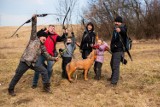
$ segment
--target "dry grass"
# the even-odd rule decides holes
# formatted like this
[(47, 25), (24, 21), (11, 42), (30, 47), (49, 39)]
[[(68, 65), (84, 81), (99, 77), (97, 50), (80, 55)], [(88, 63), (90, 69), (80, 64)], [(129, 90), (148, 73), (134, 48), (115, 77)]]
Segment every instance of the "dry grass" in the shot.
[[(103, 66), (102, 74), (102, 78), (99, 82), (93, 79), (94, 75), (93, 66), (89, 73), (89, 80), (84, 82), (82, 72), (78, 71), (75, 73), (79, 76), (75, 83), (70, 83), (66, 80), (61, 80), (61, 58), (54, 66), (54, 72), (52, 76), (52, 87), (53, 94), (47, 94), (42, 92), (42, 85), (40, 80), (38, 89), (32, 89), (31, 86), (33, 75), (33, 71), (31, 70), (27, 71), (17, 85), (15, 90), (17, 94), (16, 98), (8, 95), (7, 90), (8, 85), (12, 77), (19, 62), (19, 59), (22, 53), (25, 48), (28, 41), (30, 32), (29, 33), (30, 27), (25, 27), (19, 31), (19, 38), (13, 37), (15, 38), (8, 39), (15, 29), (14, 27), (9, 27), (7, 28), (1, 28), (0, 31), (0, 84), (0, 106), (5, 107), (40, 107), (75, 107), (160, 107), (160, 42), (155, 40), (156, 41), (140, 42), (135, 42), (133, 46), (132, 53), (134, 61), (132, 63), (130, 60), (126, 67), (125, 65), (121, 66), (121, 71), (119, 84), (116, 88), (111, 87), (106, 79), (110, 77), (111, 72), (109, 63), (110, 59), (110, 55), (106, 52), (105, 59)], [(80, 59), (80, 54), (77, 47), (77, 49), (75, 52), (76, 59)], [(64, 45), (59, 42), (58, 47), (62, 47)]]

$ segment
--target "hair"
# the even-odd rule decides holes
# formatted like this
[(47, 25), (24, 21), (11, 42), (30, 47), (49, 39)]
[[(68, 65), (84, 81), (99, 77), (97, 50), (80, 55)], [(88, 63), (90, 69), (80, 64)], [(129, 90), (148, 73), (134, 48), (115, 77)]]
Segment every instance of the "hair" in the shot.
[(42, 37), (42, 36), (47, 38), (48, 36), (48, 34), (42, 29), (37, 32), (37, 36), (38, 38)]
[(103, 42), (104, 40), (101, 38), (97, 39), (100, 40)]
[(118, 16), (115, 18), (115, 22), (118, 22), (123, 23), (123, 21), (122, 17)]
[(87, 31), (89, 29), (87, 28), (90, 24), (92, 27), (92, 31), (94, 31), (94, 26), (92, 22), (89, 22), (86, 27)]
[(67, 37), (67, 39), (71, 39), (72, 41), (72, 37)]
[(50, 23), (49, 27), (55, 27), (55, 25), (51, 24)]

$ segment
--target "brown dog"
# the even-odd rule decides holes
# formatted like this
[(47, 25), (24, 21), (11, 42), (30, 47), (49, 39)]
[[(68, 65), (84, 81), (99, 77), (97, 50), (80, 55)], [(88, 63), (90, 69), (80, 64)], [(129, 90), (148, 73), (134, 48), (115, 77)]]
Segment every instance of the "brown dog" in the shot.
[(72, 82), (71, 75), (73, 73), (77, 70), (84, 70), (84, 79), (87, 80), (88, 80), (87, 75), (90, 68), (94, 62), (96, 58), (96, 52), (94, 49), (89, 55), (87, 58), (88, 59), (85, 59), (77, 61), (72, 61), (69, 63), (68, 63), (66, 67), (66, 71), (68, 76), (68, 80), (71, 82)]

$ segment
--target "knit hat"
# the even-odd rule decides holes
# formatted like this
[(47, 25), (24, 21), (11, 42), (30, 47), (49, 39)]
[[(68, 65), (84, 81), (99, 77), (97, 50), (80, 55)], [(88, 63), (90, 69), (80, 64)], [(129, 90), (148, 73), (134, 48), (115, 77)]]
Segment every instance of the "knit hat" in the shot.
[(42, 29), (37, 32), (37, 36), (38, 38), (42, 37), (42, 36), (47, 38), (48, 37), (48, 33), (47, 33)]
[(123, 22), (122, 17), (118, 16), (115, 18), (115, 22), (119, 22), (122, 23)]

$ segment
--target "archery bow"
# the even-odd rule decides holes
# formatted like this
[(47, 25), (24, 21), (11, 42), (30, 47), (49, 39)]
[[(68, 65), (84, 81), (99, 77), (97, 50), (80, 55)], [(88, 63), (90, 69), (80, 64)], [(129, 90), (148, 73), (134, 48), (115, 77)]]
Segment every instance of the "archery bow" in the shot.
[(63, 21), (62, 29), (66, 29), (64, 24), (70, 10), (70, 6), (69, 9), (68, 9)]
[[(26, 24), (31, 22), (33, 20), (31, 19), (28, 20), (16, 29), (16, 30), (12, 35), (10, 38), (14, 36), (20, 28)], [(35, 16), (40, 17), (44, 17), (48, 15), (54, 15), (63, 16), (65, 15), (61, 15), (52, 13), (46, 13), (44, 14), (38, 14)]]
[[(66, 14), (63, 20), (62, 27), (63, 30), (66, 30), (67, 29), (64, 24), (65, 24), (65, 21), (67, 17), (70, 10), (70, 6), (69, 9), (68, 9)], [(65, 33), (64, 45), (66, 49), (67, 53), (69, 52), (65, 42), (66, 42), (67, 34)]]
[(103, 2), (104, 8), (105, 6), (106, 11), (109, 16), (110, 21), (112, 22), (114, 19), (112, 15), (107, 7), (107, 6), (105, 2)]
[(89, 34), (89, 30), (88, 32), (87, 28), (85, 24), (85, 20), (84, 22), (85, 18), (84, 20), (83, 16), (81, 16), (82, 20), (82, 23), (85, 29), (85, 33), (86, 31), (88, 35)]
[(20, 26), (19, 26), (15, 32), (14, 32), (10, 38), (14, 36), (21, 27), (26, 24), (31, 22), (31, 19), (28, 20)]

